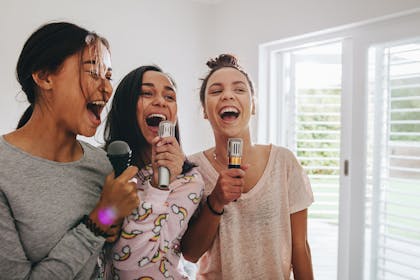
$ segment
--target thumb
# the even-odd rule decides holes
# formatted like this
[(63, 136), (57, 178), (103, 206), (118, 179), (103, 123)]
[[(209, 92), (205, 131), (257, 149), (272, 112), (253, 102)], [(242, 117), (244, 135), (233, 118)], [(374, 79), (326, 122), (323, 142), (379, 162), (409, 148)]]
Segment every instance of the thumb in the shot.
[(240, 166), (241, 169), (245, 171), (248, 170), (251, 165), (252, 164), (246, 163), (248, 164), (244, 164)]

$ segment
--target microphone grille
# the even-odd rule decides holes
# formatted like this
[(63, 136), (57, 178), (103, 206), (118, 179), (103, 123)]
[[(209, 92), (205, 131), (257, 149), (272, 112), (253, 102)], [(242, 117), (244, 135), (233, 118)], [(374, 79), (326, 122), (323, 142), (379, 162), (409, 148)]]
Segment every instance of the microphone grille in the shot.
[(229, 138), (228, 141), (228, 145), (227, 149), (228, 153), (228, 157), (241, 157), (242, 155), (242, 146), (243, 142), (241, 138)]
[(126, 142), (118, 140), (111, 142), (108, 147), (107, 150), (108, 155), (120, 155), (131, 154), (131, 150), (129, 146)]
[(159, 124), (158, 136), (163, 137), (175, 136), (175, 124), (169, 121), (161, 121)]

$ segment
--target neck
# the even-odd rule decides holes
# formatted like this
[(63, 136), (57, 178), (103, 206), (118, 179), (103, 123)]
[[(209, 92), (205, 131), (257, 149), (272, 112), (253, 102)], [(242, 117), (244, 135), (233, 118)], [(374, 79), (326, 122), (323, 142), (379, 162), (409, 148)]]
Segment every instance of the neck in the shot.
[(46, 117), (42, 117), (34, 111), (34, 113), (30, 120), (21, 128), (5, 136), (6, 139), (12, 144), (26, 152), (35, 156), (58, 162), (70, 162), (78, 159), (84, 154), (76, 138), (76, 134), (64, 130), (58, 125)]
[(243, 157), (241, 158), (245, 158), (248, 157), (246, 156), (251, 154), (251, 150), (252, 150), (254, 146), (251, 141), (249, 133), (245, 134), (236, 136), (228, 137), (224, 135), (222, 136), (215, 136), (215, 140), (216, 144), (214, 148), (210, 150), (211, 154), (211, 155), (216, 162), (221, 165), (226, 166), (227, 166), (228, 162), (227, 149), (227, 143), (229, 138), (240, 138), (243, 140), (243, 144), (242, 149)]

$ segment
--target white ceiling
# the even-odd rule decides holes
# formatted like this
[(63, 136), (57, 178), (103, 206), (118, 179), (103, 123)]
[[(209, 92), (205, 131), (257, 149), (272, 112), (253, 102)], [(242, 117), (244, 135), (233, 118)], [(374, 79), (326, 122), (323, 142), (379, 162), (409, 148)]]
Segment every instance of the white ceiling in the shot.
[(217, 4), (221, 2), (223, 0), (192, 0), (190, 1), (196, 2), (208, 4)]

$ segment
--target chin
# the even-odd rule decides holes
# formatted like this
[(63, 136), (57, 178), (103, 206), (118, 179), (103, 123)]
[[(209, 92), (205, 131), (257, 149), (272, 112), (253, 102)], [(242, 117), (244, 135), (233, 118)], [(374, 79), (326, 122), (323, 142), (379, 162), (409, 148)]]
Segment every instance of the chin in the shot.
[(85, 137), (90, 137), (94, 136), (96, 132), (96, 128), (93, 128), (89, 129), (83, 130), (79, 132), (79, 135), (81, 135)]

